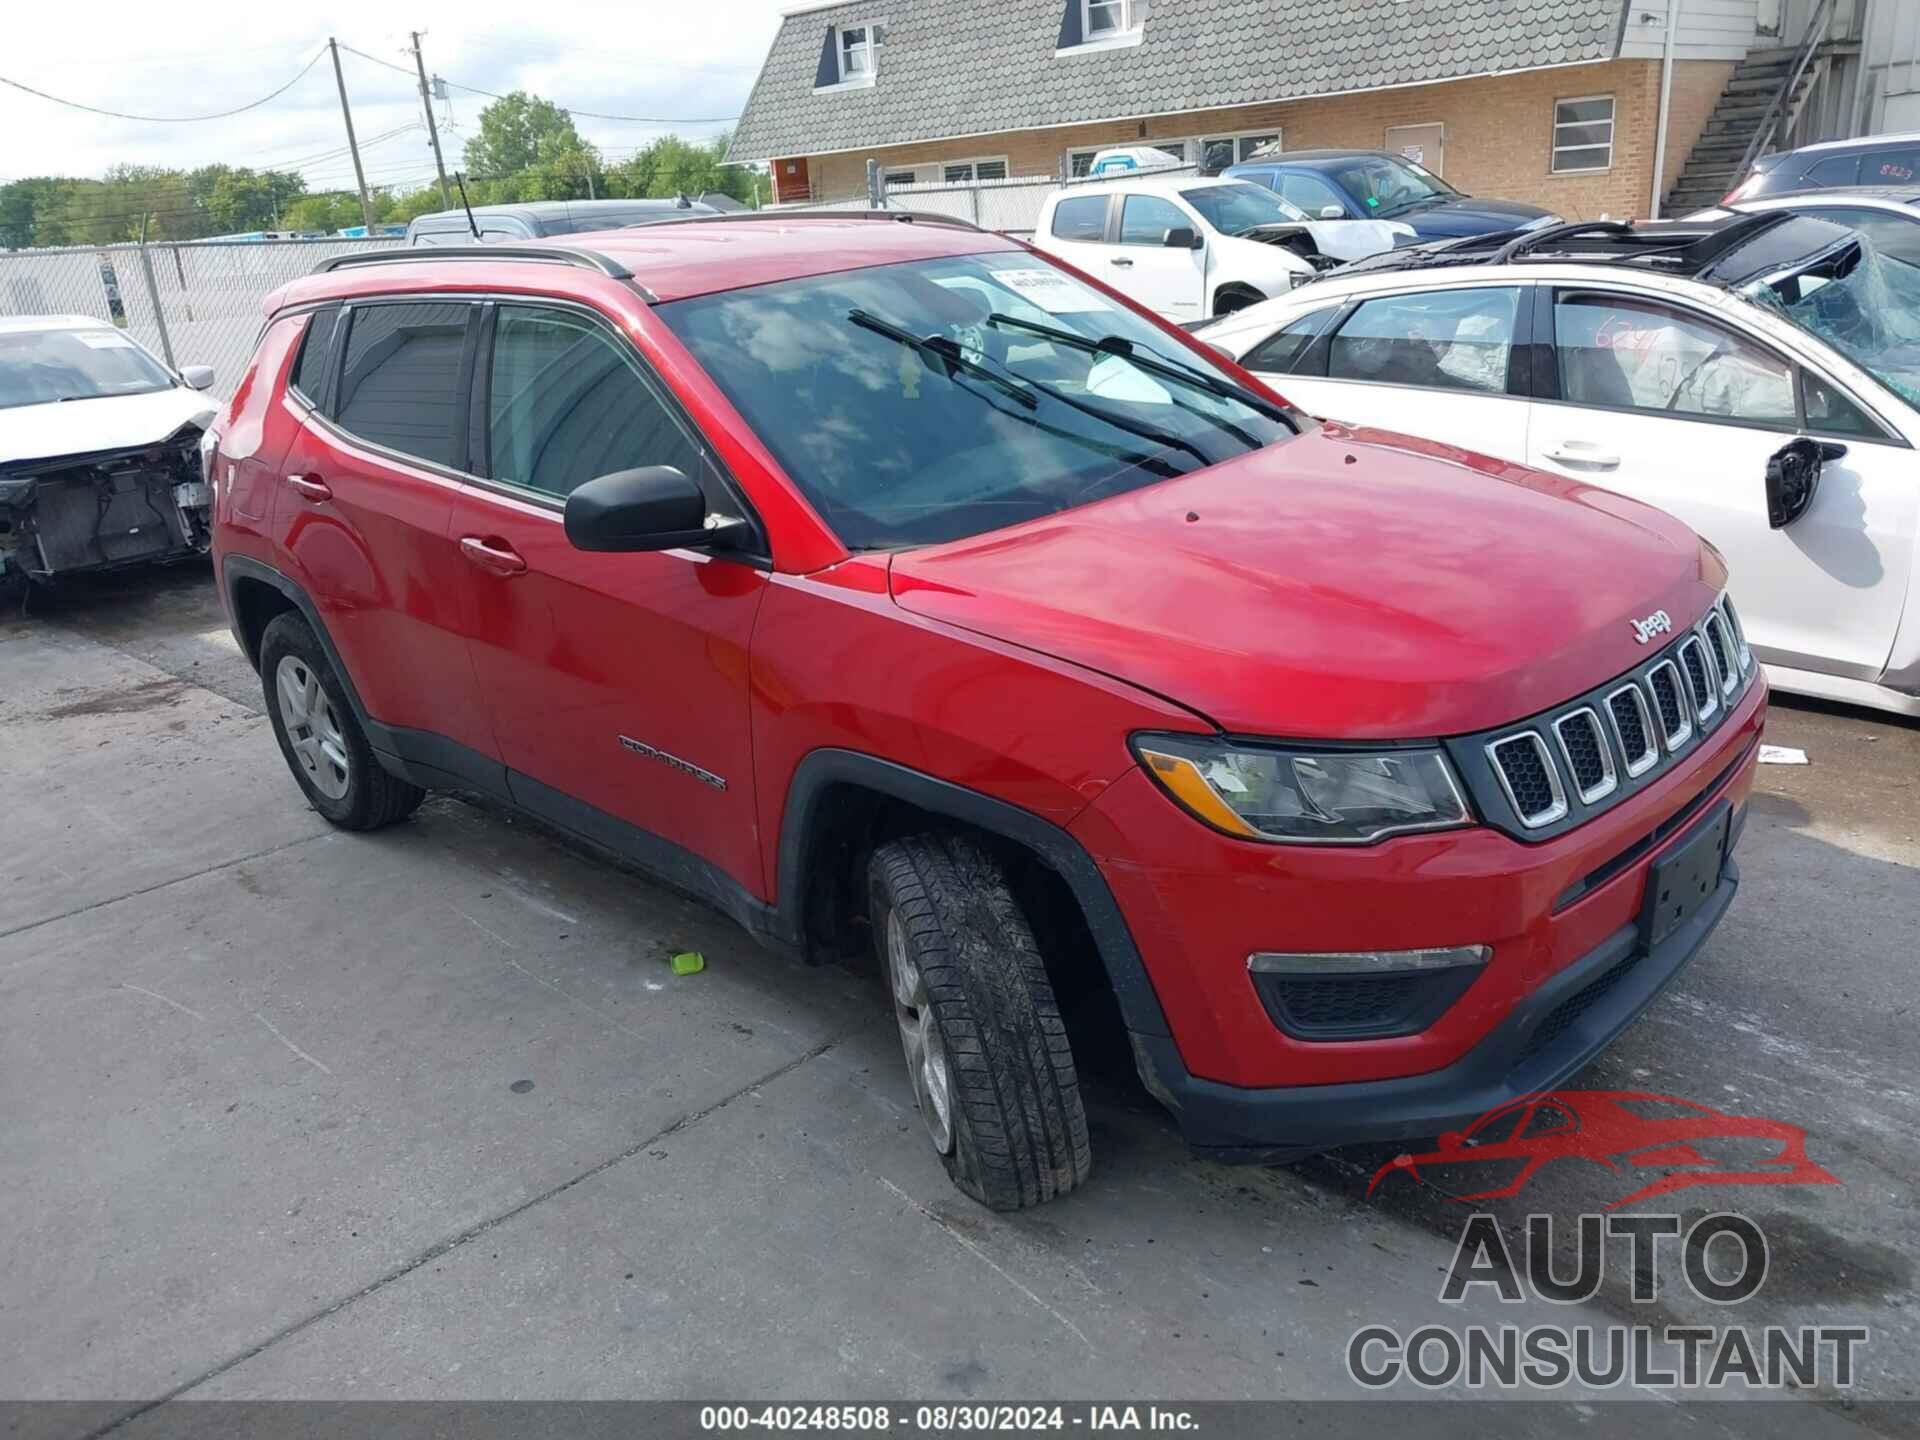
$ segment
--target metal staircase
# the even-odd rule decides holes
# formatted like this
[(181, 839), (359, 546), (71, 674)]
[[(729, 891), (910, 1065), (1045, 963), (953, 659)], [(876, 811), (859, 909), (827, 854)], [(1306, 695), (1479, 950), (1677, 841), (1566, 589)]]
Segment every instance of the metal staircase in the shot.
[(1825, 43), (1832, 0), (1823, 0), (1814, 10), (1801, 43), (1792, 47), (1750, 51), (1733, 73), (1677, 180), (1665, 196), (1661, 214), (1672, 219), (1718, 203), (1759, 156), (1773, 151), (1791, 134), (1810, 96), (1814, 93), (1837, 47)]

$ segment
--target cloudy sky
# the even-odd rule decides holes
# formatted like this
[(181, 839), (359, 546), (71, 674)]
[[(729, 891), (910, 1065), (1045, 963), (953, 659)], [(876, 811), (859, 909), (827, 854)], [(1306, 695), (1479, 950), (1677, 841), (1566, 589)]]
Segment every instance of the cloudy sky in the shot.
[[(334, 37), (373, 59), (342, 51), (342, 64), (370, 183), (418, 183), (432, 176), (433, 164), (410, 71), (407, 30), (419, 28), (429, 73), (487, 91), (529, 90), (569, 107), (637, 120), (575, 119), (581, 132), (616, 162), (667, 129), (698, 139), (718, 132), (741, 109), (788, 0), (460, 0), (338, 0), (331, 5), (271, 4), (258, 0), (190, 0), (185, 5), (117, 0), (12, 0), (0, 49), (0, 76), (68, 100), (142, 116), (194, 116), (245, 105), (288, 81)], [(282, 97), (234, 118), (200, 123), (149, 123), (91, 115), (0, 85), (0, 180), (47, 174), (93, 175), (122, 162), (185, 168), (212, 162), (301, 170), (314, 191), (353, 186), (331, 63), (323, 56)], [(487, 97), (453, 88), (448, 102), (435, 102), (450, 170)], [(686, 123), (646, 123), (652, 116)]]

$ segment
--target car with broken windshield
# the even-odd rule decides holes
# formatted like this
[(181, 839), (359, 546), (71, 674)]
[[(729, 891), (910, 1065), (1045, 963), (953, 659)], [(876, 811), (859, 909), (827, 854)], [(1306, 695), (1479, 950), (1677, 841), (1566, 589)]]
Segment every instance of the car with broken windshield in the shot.
[(723, 910), (779, 953), (873, 970), (905, 1064), (890, 1083), (920, 1112), (930, 1162), (988, 1206), (1028, 1206), (1078, 1188), (1094, 1164), (1082, 1071), (1119, 1058), (1206, 1154), (1262, 1161), (1445, 1130), (1584, 1066), (1698, 951), (1730, 904), (1766, 698), (1715, 553), (1677, 521), (1624, 499), (1395, 434), (1315, 425), (1205, 345), (1013, 239), (930, 217), (884, 212), (691, 219), (546, 245), (394, 250), (333, 261), (270, 297), (261, 345), (210, 446), (219, 587), (299, 794), (337, 827), (365, 831), (403, 821), (430, 788), (479, 793), (626, 858)]
[(1316, 415), (1402, 430), (1653, 504), (1683, 519), (1723, 553), (1742, 595), (1752, 643), (1780, 689), (1920, 715), (1920, 593), (1913, 588), (1920, 513), (1920, 269), (1881, 248), (1871, 235), (1787, 208), (1636, 227), (1601, 222), (1463, 241), (1379, 257), (1200, 332)]

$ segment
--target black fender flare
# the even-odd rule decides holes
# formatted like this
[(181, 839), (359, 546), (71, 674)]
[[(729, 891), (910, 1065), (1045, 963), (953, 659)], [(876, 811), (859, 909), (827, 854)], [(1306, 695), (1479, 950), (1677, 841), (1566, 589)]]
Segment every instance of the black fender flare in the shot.
[(226, 555), (220, 559), (219, 581), (231, 628), (244, 654), (258, 674), (260, 658), (249, 646), (242, 625), (237, 593), (239, 582), (244, 579), (264, 583), (278, 592), (297, 609), (318, 639), (335, 673), (339, 678), (357, 718), (365, 729), (372, 721), (312, 599), (296, 581), (265, 563), (244, 555)]
[(778, 928), (787, 942), (799, 945), (805, 933), (806, 840), (823, 799), (836, 784), (848, 784), (891, 797), (936, 815), (946, 816), (1022, 845), (1061, 877), (1079, 904), (1129, 1031), (1167, 1037), (1171, 1032), (1134, 938), (1100, 870), (1083, 846), (1067, 830), (1014, 805), (887, 760), (849, 750), (826, 748), (810, 752), (794, 770), (781, 826), (778, 863)]

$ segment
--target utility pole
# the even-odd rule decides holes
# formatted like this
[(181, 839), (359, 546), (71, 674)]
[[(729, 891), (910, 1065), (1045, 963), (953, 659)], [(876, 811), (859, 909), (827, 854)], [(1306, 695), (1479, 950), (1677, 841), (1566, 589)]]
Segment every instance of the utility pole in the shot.
[(330, 37), (329, 44), (350, 151), (352, 156), (363, 219), (369, 238), (374, 235), (374, 216), (366, 184), (344, 83), (337, 42)]
[(420, 95), (425, 109), (428, 128), (437, 169), (439, 186), (442, 195), (444, 208), (451, 209), (451, 197), (432, 105), (432, 100), (420, 48), (420, 36), (422, 32), (415, 31), (410, 33), (418, 78)]

